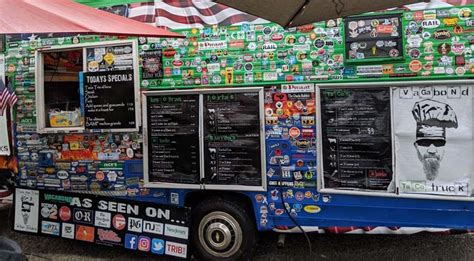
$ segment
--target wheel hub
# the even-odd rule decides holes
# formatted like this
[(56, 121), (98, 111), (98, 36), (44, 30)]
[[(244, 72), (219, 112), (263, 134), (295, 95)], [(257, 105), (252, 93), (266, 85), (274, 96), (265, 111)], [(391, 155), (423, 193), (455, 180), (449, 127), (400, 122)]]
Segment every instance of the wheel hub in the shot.
[(216, 211), (208, 214), (202, 219), (199, 225), (199, 240), (207, 252), (217, 257), (223, 257), (223, 258), (231, 256), (238, 251), (242, 243), (243, 236), (240, 224), (230, 215), (224, 212)]

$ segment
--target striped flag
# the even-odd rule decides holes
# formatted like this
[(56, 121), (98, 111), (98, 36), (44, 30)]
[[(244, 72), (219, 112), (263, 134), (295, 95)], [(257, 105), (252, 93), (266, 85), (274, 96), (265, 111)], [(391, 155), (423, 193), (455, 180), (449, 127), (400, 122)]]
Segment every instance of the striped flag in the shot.
[(4, 114), (5, 109), (6, 109), (9, 103), (10, 97), (10, 93), (8, 89), (9, 88), (6, 88), (3, 82), (3, 81), (0, 80), (0, 116), (3, 116)]
[(18, 98), (14, 90), (13, 90), (11, 82), (9, 82), (7, 88), (7, 89), (9, 93), (8, 105), (11, 107), (13, 107), (16, 103), (18, 100)]
[(236, 25), (244, 23), (248, 23), (259, 24), (268, 23), (269, 21), (248, 14), (221, 4), (215, 3), (208, 0), (155, 0), (156, 26), (174, 29), (197, 28), (201, 28), (205, 26), (220, 25), (218, 26)]
[[(209, 0), (145, 0), (140, 2), (101, 8), (103, 10), (123, 16), (145, 23), (168, 29), (179, 29), (202, 28), (206, 26), (219, 25), (219, 26), (238, 25), (243, 23), (258, 24), (270, 23), (268, 21), (257, 17)], [(420, 3), (407, 6), (404, 8), (413, 9), (420, 9), (474, 4), (474, 0), (432, 0), (429, 2)]]

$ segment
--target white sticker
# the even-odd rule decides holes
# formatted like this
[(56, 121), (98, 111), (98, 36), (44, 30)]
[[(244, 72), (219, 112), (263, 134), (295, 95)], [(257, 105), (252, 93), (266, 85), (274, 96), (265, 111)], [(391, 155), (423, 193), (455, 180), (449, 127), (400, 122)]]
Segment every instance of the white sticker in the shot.
[(167, 236), (184, 239), (188, 239), (188, 227), (178, 226), (169, 224), (165, 224), (165, 236)]
[(165, 254), (168, 255), (180, 257), (185, 258), (187, 257), (187, 245), (173, 242), (167, 241), (166, 243), (166, 247)]
[(62, 233), (61, 235), (63, 238), (74, 239), (75, 230), (75, 226), (74, 224), (66, 223), (62, 223)]
[(111, 222), (111, 213), (99, 211), (96, 211), (95, 214), (95, 223), (94, 221), (95, 226), (99, 227), (110, 228)]
[(39, 191), (34, 190), (20, 189), (16, 189), (15, 196), (15, 215), (14, 230), (20, 231), (38, 233), (39, 202)]
[(155, 222), (149, 221), (144, 221), (143, 224), (143, 232), (145, 233), (149, 233), (162, 235), (163, 233), (163, 225), (164, 224)]

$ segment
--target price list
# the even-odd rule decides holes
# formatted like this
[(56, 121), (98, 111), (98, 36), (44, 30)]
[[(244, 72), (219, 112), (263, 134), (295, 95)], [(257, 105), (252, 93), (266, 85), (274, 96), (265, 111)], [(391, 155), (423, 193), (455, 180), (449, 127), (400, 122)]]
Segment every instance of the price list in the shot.
[(261, 172), (261, 161), (259, 96), (259, 92), (243, 92), (241, 93), (225, 93), (205, 94), (203, 98), (204, 102), (204, 147), (205, 171), (206, 183), (211, 184), (229, 184), (253, 186), (260, 186), (262, 181)]
[(199, 161), (199, 94), (191, 95), (171, 95), (147, 96), (148, 144), (149, 162), (149, 182), (155, 182), (184, 183), (193, 184), (199, 183), (200, 172)]
[(83, 77), (85, 125), (86, 129), (131, 129), (136, 127), (135, 100), (134, 77), (133, 70), (117, 72), (113, 71), (103, 72), (94, 72), (84, 73)]
[(390, 109), (390, 96), (388, 87), (383, 89), (321, 89), (322, 150), (323, 154), (324, 183), (326, 188), (347, 188), (377, 190), (387, 190), (392, 178), (392, 163)]

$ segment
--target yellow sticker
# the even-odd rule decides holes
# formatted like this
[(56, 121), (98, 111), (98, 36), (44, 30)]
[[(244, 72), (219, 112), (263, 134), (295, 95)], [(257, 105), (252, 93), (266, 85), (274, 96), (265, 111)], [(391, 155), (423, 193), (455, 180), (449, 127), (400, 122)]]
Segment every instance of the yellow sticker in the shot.
[(108, 53), (104, 56), (104, 60), (108, 65), (112, 65), (112, 64), (114, 61), (114, 55), (112, 53)]
[(312, 205), (308, 205), (304, 207), (304, 210), (305, 212), (313, 214), (314, 213), (319, 213), (321, 210), (322, 209), (318, 206)]
[(233, 79), (234, 73), (233, 68), (229, 67), (230, 68), (226, 68), (226, 75), (225, 80), (226, 84), (231, 84), (233, 83)]
[(69, 144), (70, 150), (78, 150), (80, 149), (80, 145), (79, 142), (70, 142)]

